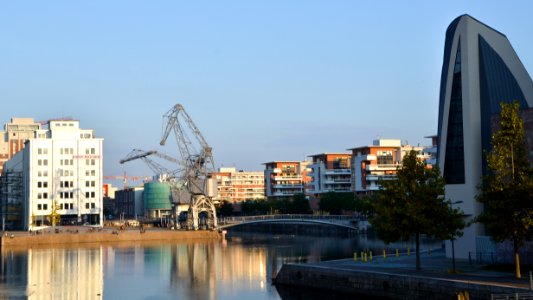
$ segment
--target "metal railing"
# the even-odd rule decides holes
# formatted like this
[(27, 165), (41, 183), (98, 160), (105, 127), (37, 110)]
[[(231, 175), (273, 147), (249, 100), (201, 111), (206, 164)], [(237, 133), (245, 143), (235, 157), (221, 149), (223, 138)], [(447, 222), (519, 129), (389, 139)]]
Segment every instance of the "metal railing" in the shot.
[(523, 293), (503, 294), (491, 294), (491, 300), (533, 300), (533, 292), (529, 292), (527, 293)]
[(219, 218), (219, 224), (223, 225), (230, 224), (247, 222), (251, 221), (270, 220), (316, 220), (332, 222), (337, 223), (344, 223), (352, 221), (359, 221), (359, 218), (354, 216), (338, 215), (317, 215), (295, 214), (277, 214), (275, 215), (244, 216), (228, 217)]

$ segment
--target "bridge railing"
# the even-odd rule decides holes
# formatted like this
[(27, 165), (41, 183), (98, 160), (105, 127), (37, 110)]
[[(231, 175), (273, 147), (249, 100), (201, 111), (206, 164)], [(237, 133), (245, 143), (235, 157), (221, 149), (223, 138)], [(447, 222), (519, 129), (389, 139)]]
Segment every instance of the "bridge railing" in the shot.
[(219, 224), (223, 225), (230, 224), (241, 223), (253, 221), (270, 220), (318, 220), (330, 222), (337, 222), (344, 223), (352, 221), (359, 221), (359, 218), (355, 216), (339, 215), (319, 215), (297, 214), (276, 214), (274, 215), (268, 215), (246, 216), (242, 216), (222, 217), (218, 219)]

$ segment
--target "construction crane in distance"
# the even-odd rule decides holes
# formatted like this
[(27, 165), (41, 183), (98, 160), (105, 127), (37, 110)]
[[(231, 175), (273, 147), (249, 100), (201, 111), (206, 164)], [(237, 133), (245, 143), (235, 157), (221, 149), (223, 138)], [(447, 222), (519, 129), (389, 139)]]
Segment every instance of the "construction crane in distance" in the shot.
[(151, 179), (151, 177), (145, 176), (127, 176), (127, 175), (125, 171), (123, 175), (107, 175), (103, 176), (104, 179), (111, 180), (122, 180), (123, 184), (123, 188), (126, 189), (128, 180), (131, 181), (146, 181)]
[(212, 198), (217, 194), (216, 180), (211, 177), (215, 170), (212, 149), (208, 144), (198, 128), (192, 120), (181, 104), (177, 104), (163, 115), (163, 132), (160, 145), (164, 146), (172, 130), (174, 132), (179, 152), (181, 158), (180, 165), (184, 168), (182, 174), (181, 178), (185, 183), (187, 193), (181, 193), (181, 198), (186, 197), (189, 201), (189, 209), (187, 215), (187, 228), (197, 230), (199, 227), (199, 214), (204, 212), (207, 213), (207, 226), (212, 229), (217, 227), (216, 211)]

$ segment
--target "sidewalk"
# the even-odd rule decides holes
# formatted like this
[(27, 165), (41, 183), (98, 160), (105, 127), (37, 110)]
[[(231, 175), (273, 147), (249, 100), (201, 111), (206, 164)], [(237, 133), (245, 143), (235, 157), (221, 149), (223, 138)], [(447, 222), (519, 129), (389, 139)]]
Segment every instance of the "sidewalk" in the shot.
[(471, 264), (466, 260), (456, 259), (456, 274), (451, 273), (452, 267), (452, 258), (446, 258), (443, 250), (437, 250), (428, 255), (427, 253), (421, 254), (421, 270), (416, 271), (416, 256), (412, 252), (410, 256), (404, 255), (398, 257), (391, 255), (384, 259), (383, 256), (374, 255), (372, 261), (362, 262), (360, 256), (356, 262), (352, 259), (347, 259), (328, 261), (312, 264), (311, 265), (328, 267), (337, 269), (356, 270), (377, 272), (446, 279), (450, 280), (512, 287), (528, 289), (530, 288), (529, 270), (521, 270), (523, 279), (516, 279), (513, 273), (500, 272), (487, 270), (483, 270), (484, 264)]

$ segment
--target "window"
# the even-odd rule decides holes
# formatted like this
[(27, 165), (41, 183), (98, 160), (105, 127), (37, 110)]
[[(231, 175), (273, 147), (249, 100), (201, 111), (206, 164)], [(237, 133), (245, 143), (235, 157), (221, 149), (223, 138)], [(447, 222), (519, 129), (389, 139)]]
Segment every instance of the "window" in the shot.
[(89, 192), (85, 192), (85, 198), (89, 198), (90, 194)]
[(47, 210), (48, 208), (48, 204), (43, 204), (43, 210)]
[(43, 193), (43, 197), (44, 199), (48, 199), (48, 193), (44, 192), (46, 193)]
[(73, 203), (70, 203), (70, 209), (73, 209)]
[(91, 208), (94, 209), (95, 209), (95, 203), (91, 203)]
[(95, 192), (91, 192), (91, 198), (95, 198)]
[(85, 208), (88, 209), (89, 209), (89, 203), (85, 203)]
[(38, 182), (37, 185), (38, 188), (41, 188), (42, 186), (42, 182)]
[(42, 205), (40, 204), (38, 204), (37, 207), (38, 210), (42, 210)]
[(37, 195), (37, 199), (42, 199), (42, 193), (38, 193)]

